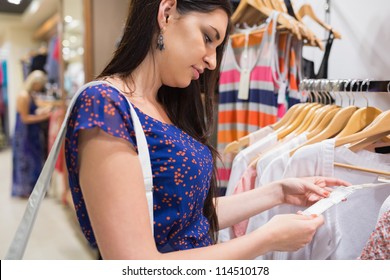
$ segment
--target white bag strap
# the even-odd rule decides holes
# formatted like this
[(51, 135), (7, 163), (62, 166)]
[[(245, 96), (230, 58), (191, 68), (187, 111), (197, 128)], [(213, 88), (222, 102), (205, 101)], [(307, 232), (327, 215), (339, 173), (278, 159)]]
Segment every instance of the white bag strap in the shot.
[[(103, 83), (108, 84), (108, 83), (100, 81), (95, 81), (87, 84), (78, 90), (70, 102), (66, 115), (59, 132), (38, 179), (30, 196), (24, 214), (15, 234), (7, 253), (4, 259), (13, 260), (22, 259), (34, 224), (36, 219), (39, 208), (44, 197), (48, 189), (49, 183), (54, 170), (55, 164), (61, 147), (61, 143), (65, 136), (67, 122), (74, 105), (78, 97), (86, 88), (98, 85)], [(153, 233), (153, 183), (149, 152), (145, 135), (138, 117), (131, 103), (126, 99), (128, 102), (136, 136), (139, 157), (144, 177), (145, 186), (152, 231)]]

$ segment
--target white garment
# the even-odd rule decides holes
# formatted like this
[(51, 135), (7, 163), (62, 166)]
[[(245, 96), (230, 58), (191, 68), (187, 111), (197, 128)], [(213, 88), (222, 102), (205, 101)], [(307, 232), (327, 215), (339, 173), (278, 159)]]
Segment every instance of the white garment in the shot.
[[(289, 141), (287, 141), (277, 148), (265, 154), (258, 162), (256, 167), (257, 169), (256, 188), (260, 187), (271, 182), (281, 179), (283, 174), (284, 169), (287, 163), (289, 158), (289, 154), (290, 150), (298, 146), (307, 141), (307, 134), (302, 134), (294, 138)], [(269, 211), (265, 211), (261, 213), (251, 217), (249, 220), (247, 229), (246, 233), (249, 233), (268, 222), (270, 218)]]
[[(283, 153), (287, 153), (292, 149), (307, 141), (307, 134), (303, 133), (297, 136), (293, 135), (289, 136), (282, 142), (277, 142), (277, 134), (273, 133), (257, 142), (245, 149), (237, 155), (233, 163), (232, 174), (229, 180), (229, 183), (226, 195), (231, 195), (234, 191), (234, 189), (238, 182), (253, 158), (254, 154), (259, 154), (264, 152), (264, 156), (257, 162), (257, 172), (262, 172), (256, 174), (262, 174), (263, 171), (274, 158)], [(233, 234), (231, 229), (224, 229), (219, 232), (219, 239), (221, 242), (225, 242), (233, 238)], [(266, 150), (274, 145), (276, 148), (269, 151)], [(256, 216), (250, 218), (248, 224), (249, 227), (250, 219), (256, 219)], [(257, 181), (259, 177), (256, 178), (256, 186), (258, 185)], [(259, 225), (257, 221), (255, 225)], [(282, 168), (277, 170), (283, 170)]]
[(271, 127), (273, 126), (267, 126), (262, 128), (257, 131), (253, 132), (249, 134), (249, 145), (253, 145), (254, 144), (258, 141), (275, 132), (275, 130)]
[(289, 152), (293, 149), (299, 146), (307, 141), (307, 133), (303, 133), (301, 134), (290, 138), (285, 140), (282, 145), (265, 154), (258, 162), (256, 166), (258, 177), (257, 175), (256, 182), (256, 188), (263, 185), (274, 181), (283, 178), (283, 172), (288, 160), (289, 156)]
[[(275, 252), (259, 257), (261, 259), (354, 259), (358, 257), (369, 236), (371, 229), (375, 225), (380, 206), (390, 193), (390, 187), (380, 187), (382, 188), (369, 189), (358, 191), (351, 195), (347, 201), (331, 208), (324, 213), (325, 225), (318, 230), (311, 243), (296, 252)], [(333, 176), (348, 181), (353, 184), (370, 183), (374, 182), (378, 179), (375, 174), (340, 168), (334, 168), (334, 162), (346, 163), (348, 164), (386, 171), (390, 170), (389, 156), (372, 153), (364, 150), (354, 153), (344, 146), (334, 149), (334, 140), (330, 139), (319, 143), (303, 147), (297, 151), (289, 160), (282, 177), (327, 176)], [(270, 219), (274, 214), (295, 213), (304, 208), (286, 205), (281, 205), (267, 211)], [(270, 176), (268, 180), (274, 180)]]
[[(338, 219), (337, 220), (342, 236), (340, 243), (335, 251), (331, 254), (330, 259), (355, 259), (359, 257), (366, 243), (370, 236), (372, 229), (375, 228), (380, 208), (384, 201), (390, 194), (390, 185), (357, 191), (350, 195), (346, 203), (336, 205)], [(335, 153), (335, 162), (343, 163), (358, 166), (390, 172), (390, 155), (372, 153), (364, 150), (354, 153), (345, 146), (336, 148)], [(334, 176), (348, 181), (353, 184), (372, 183), (377, 181), (378, 176), (372, 173), (366, 173), (343, 168), (335, 168)]]
[[(233, 161), (232, 166), (231, 172), (228, 184), (226, 191), (225, 196), (232, 195), (237, 184), (252, 160), (255, 155), (278, 143), (277, 136), (276, 132), (269, 126), (261, 129), (263, 137), (261, 140), (259, 134), (255, 135), (255, 138), (260, 138), (256, 142), (239, 152), (235, 157)], [(231, 228), (227, 228), (225, 229), (221, 229), (218, 234), (218, 238), (220, 242), (225, 242), (232, 239), (234, 235)]]
[(226, 191), (226, 195), (231, 195), (234, 191), (236, 185), (250, 163), (256, 155), (262, 152), (268, 148), (278, 143), (277, 136), (277, 132), (272, 132), (272, 133), (263, 138), (252, 145), (249, 146), (238, 153), (234, 159), (233, 162), (231, 173)]

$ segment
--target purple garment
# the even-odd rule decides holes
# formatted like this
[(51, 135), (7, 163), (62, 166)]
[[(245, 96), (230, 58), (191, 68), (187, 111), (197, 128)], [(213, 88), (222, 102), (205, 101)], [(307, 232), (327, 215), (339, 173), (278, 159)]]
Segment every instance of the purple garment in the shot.
[[(22, 122), (20, 114), (17, 113), (14, 137), (13, 138), (13, 173), (12, 196), (28, 197), (31, 193), (43, 167), (45, 160), (44, 136), (40, 123), (32, 124), (26, 124)], [(30, 104), (29, 113), (33, 115), (37, 107), (31, 98)]]

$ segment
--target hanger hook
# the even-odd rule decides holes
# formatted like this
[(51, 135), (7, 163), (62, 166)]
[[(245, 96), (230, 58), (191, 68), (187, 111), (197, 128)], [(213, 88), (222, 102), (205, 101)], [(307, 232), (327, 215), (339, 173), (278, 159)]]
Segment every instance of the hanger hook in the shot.
[[(363, 97), (365, 98), (366, 102), (366, 107), (370, 106), (369, 105), (369, 102), (367, 96), (365, 95), (369, 93), (368, 92), (368, 91), (370, 83), (370, 79), (365, 79), (362, 83), (360, 89), (361, 92)], [(363, 85), (366, 84), (367, 84), (366, 90), (366, 94), (365, 93), (364, 95), (363, 89)]]
[(310, 81), (310, 91), (312, 95), (312, 102), (318, 102), (317, 97), (315, 90), (315, 81), (316, 80), (312, 79)]
[(358, 81), (359, 80), (355, 79), (351, 82), (350, 90), (351, 96), (352, 94), (352, 103), (351, 101), (350, 106), (354, 106), (355, 104), (355, 97), (353, 93), (353, 87)]
[(329, 93), (329, 80), (325, 79), (322, 82), (323, 87), (323, 91), (325, 98), (326, 96), (326, 101), (325, 105), (330, 104), (331, 104), (332, 100), (332, 99)]
[(329, 98), (329, 104), (333, 104), (334, 101), (335, 103), (335, 98), (334, 100), (331, 94), (332, 90), (332, 81), (330, 80), (326, 80), (326, 93)]
[(314, 82), (310, 79), (308, 79), (307, 82), (307, 89), (306, 89), (308, 93), (309, 104), (310, 103), (312, 103), (314, 99), (314, 96), (312, 92), (312, 82)]
[(320, 83), (320, 87), (321, 93), (324, 99), (323, 105), (327, 104), (328, 100), (328, 96), (327, 98), (326, 93), (325, 84), (326, 80), (324, 79), (322, 79)]
[(351, 102), (351, 98), (348, 93), (346, 89), (347, 89), (348, 84), (352, 82), (352, 80), (350, 79), (346, 80), (343, 81), (345, 81), (344, 88), (344, 92), (347, 96), (349, 100), (348, 101), (349, 106)]
[(337, 99), (336, 97), (339, 96), (340, 102), (340, 107), (342, 107), (343, 103), (343, 99), (340, 88), (341, 88), (341, 86), (342, 80), (334, 80), (330, 83), (332, 84), (331, 88), (332, 90), (332, 94), (333, 92), (335, 96), (335, 103), (337, 106)]
[(318, 103), (318, 99), (315, 87), (316, 83), (315, 79), (312, 79), (311, 82), (310, 87), (311, 89), (312, 99), (313, 97), (312, 102), (316, 103), (317, 101)]
[(321, 104), (323, 100), (322, 101), (322, 97), (320, 93), (321, 80), (319, 79), (317, 79), (316, 81), (315, 79), (314, 88), (317, 98), (317, 103), (320, 103)]

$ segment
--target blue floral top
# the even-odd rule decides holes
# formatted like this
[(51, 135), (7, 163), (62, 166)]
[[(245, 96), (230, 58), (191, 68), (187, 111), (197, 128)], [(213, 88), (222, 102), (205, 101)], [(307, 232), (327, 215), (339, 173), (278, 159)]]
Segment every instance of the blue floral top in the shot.
[[(213, 160), (210, 150), (205, 146), (174, 125), (163, 123), (145, 114), (134, 106), (144, 130), (148, 144), (153, 174), (154, 228), (154, 236), (157, 247), (160, 252), (182, 250), (210, 245), (212, 241), (208, 234), (209, 224), (203, 213), (204, 202), (206, 198), (212, 173)], [(97, 247), (95, 237), (91, 226), (79, 181), (78, 164), (78, 138), (80, 130), (89, 128), (98, 127), (113, 136), (127, 140), (137, 148), (136, 140), (128, 104), (124, 96), (108, 84), (99, 84), (87, 88), (79, 96), (69, 118), (65, 143), (65, 153), (69, 176), (69, 182), (79, 223), (84, 234), (91, 246)]]

